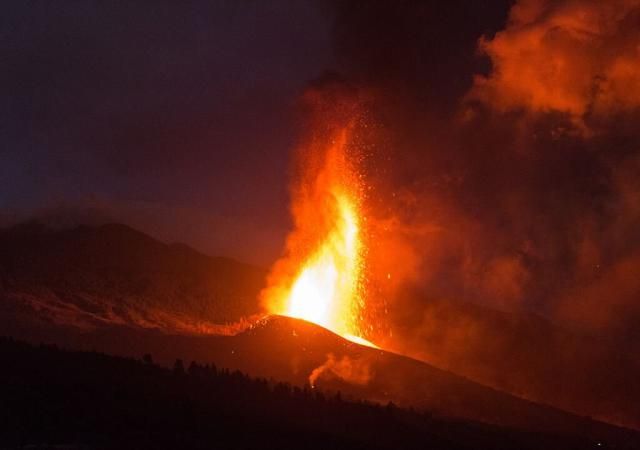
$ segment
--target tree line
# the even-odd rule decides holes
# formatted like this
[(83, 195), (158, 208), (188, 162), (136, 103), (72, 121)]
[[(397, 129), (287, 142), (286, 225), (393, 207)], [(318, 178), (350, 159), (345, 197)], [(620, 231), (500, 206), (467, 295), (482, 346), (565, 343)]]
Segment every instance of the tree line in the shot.
[(253, 377), (208, 363), (176, 361), (171, 369), (154, 363), (151, 354), (138, 359), (116, 357), (94, 352), (69, 351), (46, 345), (37, 346), (7, 338), (0, 338), (0, 360), (5, 362), (0, 372), (0, 448), (56, 448), (221, 449), (413, 449), (567, 449), (604, 448), (579, 438), (536, 434), (438, 417), (428, 412), (400, 408), (391, 403), (383, 405), (366, 401), (344, 398), (340, 392), (321, 391), (308, 386), (294, 386), (274, 380)]

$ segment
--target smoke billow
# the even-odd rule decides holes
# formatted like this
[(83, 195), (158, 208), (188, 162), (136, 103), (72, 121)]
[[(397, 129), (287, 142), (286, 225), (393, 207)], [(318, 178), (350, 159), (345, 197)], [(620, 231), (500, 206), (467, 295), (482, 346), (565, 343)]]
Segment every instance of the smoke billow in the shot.
[(489, 75), (477, 77), (471, 95), (501, 111), (524, 110), (535, 113), (560, 112), (569, 116), (575, 123), (586, 127), (585, 120), (632, 111), (640, 106), (640, 3), (636, 0), (618, 0), (603, 2), (595, 0), (566, 1), (525, 0), (519, 2), (512, 8), (507, 26), (493, 38), (480, 39), (480, 48), (492, 59), (493, 69)]
[[(634, 124), (639, 117), (633, 92), (622, 88), (640, 74), (636, 61), (640, 38), (636, 25), (640, 10), (637, 1), (598, 2), (586, 1), (552, 2), (524, 0), (509, 8), (503, 3), (504, 15), (476, 12), (470, 2), (454, 2), (449, 6), (419, 2), (373, 2), (368, 6), (339, 3), (335, 8), (335, 47), (344, 77), (367, 93), (367, 116), (373, 126), (368, 171), (374, 193), (368, 197), (368, 212), (376, 238), (370, 254), (378, 278), (396, 279), (396, 290), (408, 280), (417, 281), (425, 294), (435, 298), (462, 298), (507, 311), (531, 311), (555, 317), (559, 304), (576, 290), (604, 279), (620, 263), (630, 264), (639, 248), (637, 201), (640, 185), (635, 176), (639, 155)], [(589, 127), (598, 133), (581, 133), (577, 126)], [(407, 276), (393, 277), (400, 270)]]
[(629, 385), (624, 374), (638, 373), (637, 356), (619, 357), (620, 349), (638, 349), (637, 325), (640, 321), (640, 184), (639, 90), (640, 6), (638, 1), (524, 0), (487, 5), (471, 2), (339, 2), (334, 7), (334, 43), (342, 75), (368, 94), (367, 116), (371, 124), (367, 176), (371, 182), (367, 213), (372, 235), (368, 269), (383, 322), (390, 327), (373, 341), (429, 360), (496, 387), (587, 414), (638, 426), (640, 414), (619, 386)]
[(321, 377), (336, 377), (350, 384), (365, 385), (371, 380), (372, 376), (370, 365), (368, 362), (360, 359), (353, 359), (345, 355), (339, 359), (331, 353), (327, 355), (326, 362), (313, 370), (309, 376), (309, 383), (313, 388)]

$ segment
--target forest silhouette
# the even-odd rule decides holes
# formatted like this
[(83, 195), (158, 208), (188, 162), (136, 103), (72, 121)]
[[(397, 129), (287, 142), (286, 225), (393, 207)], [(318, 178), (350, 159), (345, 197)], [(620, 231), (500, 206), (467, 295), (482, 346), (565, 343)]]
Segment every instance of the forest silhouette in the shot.
[(65, 351), (55, 346), (36, 346), (9, 338), (0, 338), (0, 357), (4, 363), (0, 375), (0, 447), (5, 448), (120, 448), (187, 449), (213, 448), (236, 449), (320, 449), (333, 448), (404, 449), (419, 448), (442, 449), (570, 449), (607, 448), (605, 444), (572, 437), (527, 432), (438, 417), (431, 413), (400, 408), (391, 403), (384, 405), (346, 398), (339, 392), (319, 391), (308, 386), (300, 387), (261, 378), (252, 378), (240, 372), (218, 368), (214, 365), (177, 360), (171, 369), (154, 364), (152, 355), (144, 355), (139, 359), (116, 357), (94, 352)]

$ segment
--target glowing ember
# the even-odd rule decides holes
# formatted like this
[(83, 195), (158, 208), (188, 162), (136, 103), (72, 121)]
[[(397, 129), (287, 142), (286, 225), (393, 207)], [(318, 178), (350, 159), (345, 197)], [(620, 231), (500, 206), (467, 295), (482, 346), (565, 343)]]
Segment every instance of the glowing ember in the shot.
[(360, 313), (363, 303), (363, 244), (359, 206), (360, 183), (346, 152), (349, 130), (343, 128), (326, 148), (311, 148), (311, 161), (299, 188), (294, 191), (293, 210), (296, 227), (288, 239), (288, 256), (277, 263), (271, 277), (270, 288), (265, 291), (266, 304), (272, 313), (303, 319), (320, 325), (356, 343), (373, 346), (370, 342), (363, 338), (360, 327)]

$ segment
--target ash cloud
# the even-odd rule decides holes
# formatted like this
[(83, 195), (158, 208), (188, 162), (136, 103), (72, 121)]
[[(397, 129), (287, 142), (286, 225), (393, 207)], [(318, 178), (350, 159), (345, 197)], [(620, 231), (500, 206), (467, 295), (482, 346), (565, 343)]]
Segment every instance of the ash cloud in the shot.
[[(334, 4), (334, 44), (342, 75), (367, 93), (368, 124), (362, 132), (369, 154), (367, 173), (371, 188), (366, 215), (375, 235), (369, 252), (371, 283), (375, 285), (378, 320), (391, 325), (375, 342), (426, 359), (502, 389), (579, 412), (640, 427), (640, 414), (626, 395), (629, 380), (620, 379), (616, 388), (607, 380), (638, 372), (636, 327), (640, 321), (640, 206), (638, 106), (638, 1), (562, 1), (522, 0), (514, 2), (351, 2)], [(620, 357), (621, 349), (633, 354)]]
[(499, 111), (523, 110), (537, 114), (555, 111), (568, 115), (574, 124), (583, 128), (589, 127), (589, 120), (632, 111), (640, 107), (640, 3), (636, 0), (616, 0), (604, 2), (593, 0), (576, 1), (520, 0), (511, 10), (507, 27), (493, 37), (480, 39), (480, 50), (488, 55), (494, 65), (489, 75), (477, 75), (471, 95)]
[[(368, 173), (375, 194), (370, 195), (368, 212), (378, 234), (372, 253), (382, 267), (378, 275), (394, 275), (392, 269), (407, 261), (406, 280), (417, 281), (428, 295), (440, 298), (463, 298), (508, 311), (533, 311), (555, 317), (558, 307), (575, 288), (590, 285), (623, 261), (633, 260), (639, 239), (636, 201), (640, 187), (636, 179), (639, 137), (633, 126), (639, 118), (632, 89), (626, 96), (622, 87), (640, 73), (635, 67), (640, 35), (635, 25), (640, 12), (637, 1), (595, 2), (589, 0), (553, 2), (527, 0), (478, 6), (473, 2), (399, 2), (337, 3), (334, 7), (334, 44), (343, 77), (367, 93), (369, 123), (363, 133), (363, 145), (371, 146)], [(575, 132), (579, 122), (598, 129), (596, 133)], [(620, 66), (628, 67), (624, 81), (618, 75)]]

